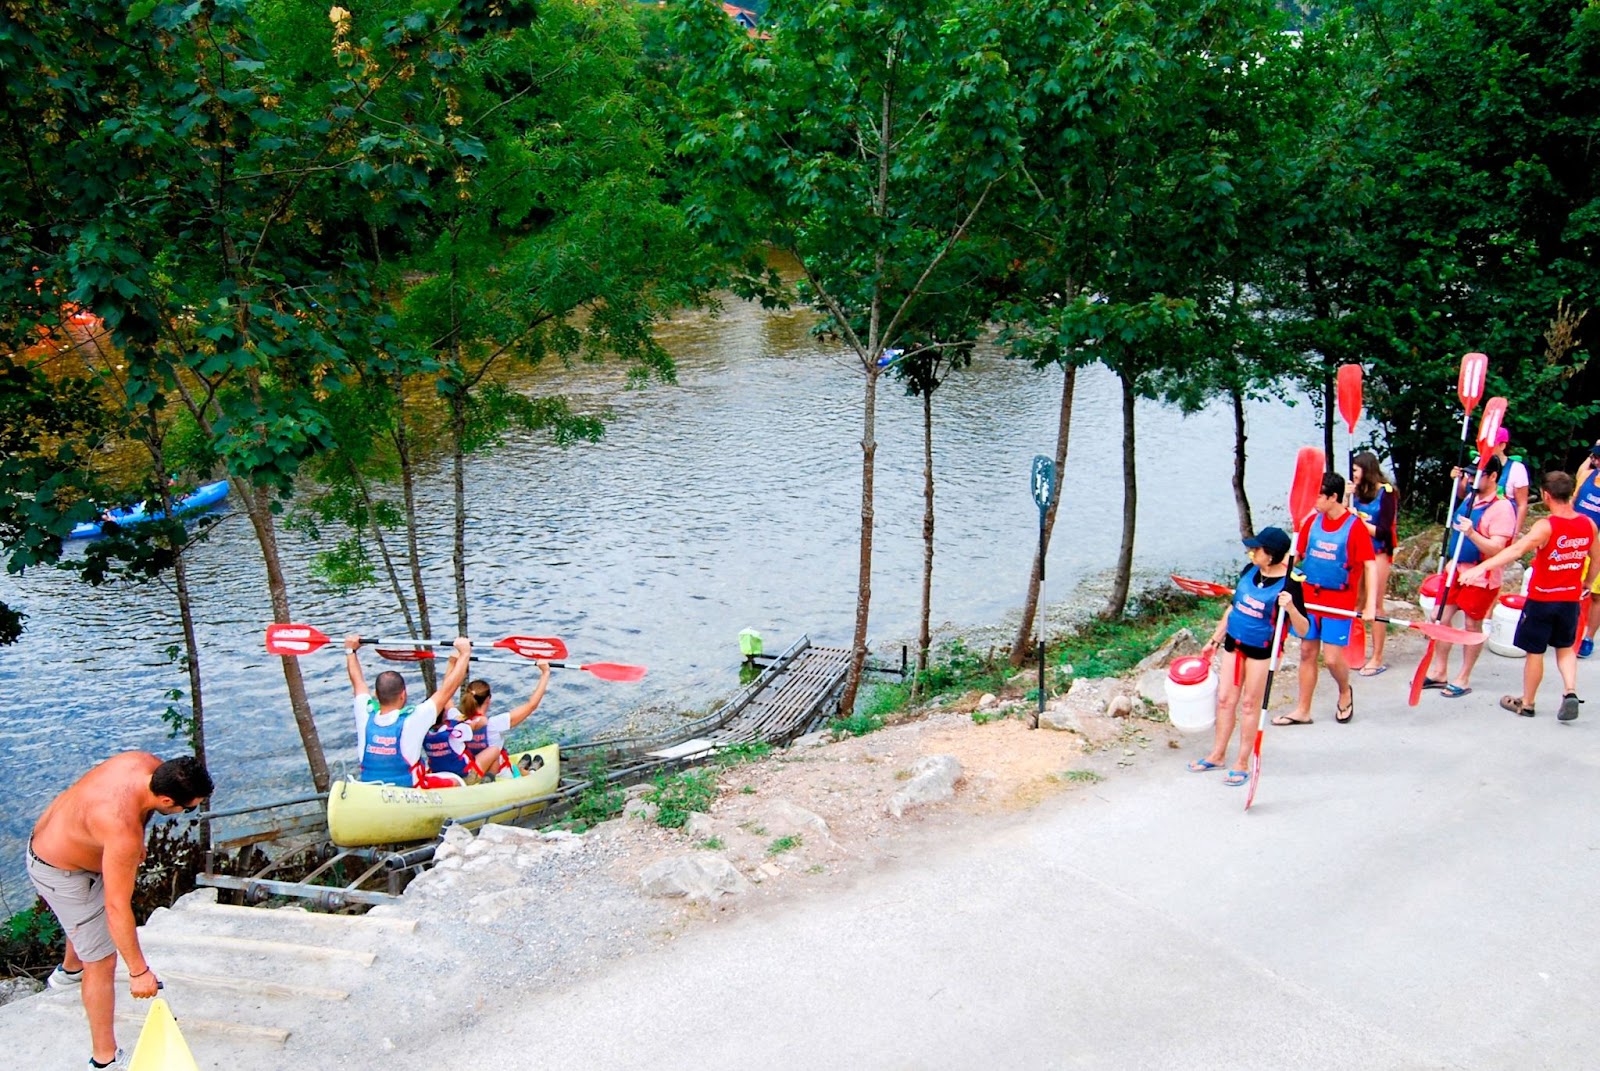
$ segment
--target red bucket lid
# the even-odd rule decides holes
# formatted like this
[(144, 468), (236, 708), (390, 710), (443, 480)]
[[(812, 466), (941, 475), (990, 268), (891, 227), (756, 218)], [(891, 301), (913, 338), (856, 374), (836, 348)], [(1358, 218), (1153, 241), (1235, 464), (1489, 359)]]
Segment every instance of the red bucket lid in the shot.
[(1444, 585), (1444, 574), (1436, 573), (1427, 577), (1422, 583), (1420, 589), (1421, 594), (1437, 600), (1442, 592)]
[(1208, 659), (1200, 656), (1187, 656), (1174, 659), (1169, 668), (1169, 680), (1176, 684), (1193, 685), (1202, 683), (1210, 676), (1210, 664)]
[(1508, 608), (1520, 611), (1524, 609), (1527, 599), (1526, 595), (1518, 594), (1508, 594), (1500, 597), (1500, 603)]

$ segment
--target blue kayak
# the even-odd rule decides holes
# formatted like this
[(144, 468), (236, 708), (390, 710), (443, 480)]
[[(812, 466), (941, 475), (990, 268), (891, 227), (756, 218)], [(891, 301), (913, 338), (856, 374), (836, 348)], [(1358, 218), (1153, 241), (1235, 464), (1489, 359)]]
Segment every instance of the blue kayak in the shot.
[[(152, 521), (164, 519), (165, 513), (160, 510), (157, 502), (155, 512), (146, 511), (148, 503), (141, 502), (134, 505), (111, 510), (99, 520), (77, 524), (69, 534), (68, 539), (94, 538), (103, 534), (103, 524), (107, 521), (113, 521), (120, 526), (131, 526)], [(176, 514), (182, 515), (208, 509), (223, 501), (229, 493), (229, 483), (226, 479), (199, 486), (194, 492), (180, 497), (175, 504)]]

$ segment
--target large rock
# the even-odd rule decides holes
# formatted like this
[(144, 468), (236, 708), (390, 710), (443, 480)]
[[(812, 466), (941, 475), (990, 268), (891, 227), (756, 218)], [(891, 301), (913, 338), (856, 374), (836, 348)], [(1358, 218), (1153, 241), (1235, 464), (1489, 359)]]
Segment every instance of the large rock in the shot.
[(830, 838), (830, 831), (826, 821), (816, 814), (787, 800), (778, 799), (768, 802), (755, 809), (752, 815), (753, 820), (766, 829), (771, 837), (796, 836), (809, 837), (819, 841)]
[(698, 900), (713, 900), (725, 895), (740, 895), (749, 889), (749, 883), (727, 859), (714, 853), (696, 852), (662, 860), (645, 868), (640, 875), (642, 890), (646, 896)]
[(1167, 672), (1160, 668), (1152, 668), (1139, 675), (1136, 687), (1138, 697), (1150, 703), (1159, 709), (1166, 710), (1168, 704), (1166, 688)]
[(1083, 731), (1079, 708), (1070, 706), (1065, 695), (1049, 701), (1039, 720), (1040, 727), (1053, 730), (1080, 733)]
[(469, 847), (473, 845), (474, 839), (472, 832), (463, 826), (452, 824), (446, 828), (441, 842), (435, 850), (434, 860), (436, 864), (455, 858), (464, 857)]
[(32, 995), (44, 989), (44, 984), (29, 977), (18, 977), (0, 980), (0, 1006)]
[(887, 806), (889, 813), (898, 818), (903, 816), (906, 810), (947, 800), (953, 797), (955, 785), (962, 778), (962, 766), (954, 755), (934, 755), (922, 758), (914, 765), (912, 778), (889, 801)]
[(1150, 669), (1166, 666), (1173, 658), (1200, 653), (1200, 644), (1189, 629), (1185, 628), (1179, 630), (1163, 644), (1149, 654), (1136, 665), (1133, 672), (1141, 674)]
[(546, 842), (543, 834), (536, 830), (501, 824), (490, 824), (484, 826), (478, 834), (477, 839), (479, 843), (495, 845), (507, 845), (514, 848), (529, 847), (543, 847)]

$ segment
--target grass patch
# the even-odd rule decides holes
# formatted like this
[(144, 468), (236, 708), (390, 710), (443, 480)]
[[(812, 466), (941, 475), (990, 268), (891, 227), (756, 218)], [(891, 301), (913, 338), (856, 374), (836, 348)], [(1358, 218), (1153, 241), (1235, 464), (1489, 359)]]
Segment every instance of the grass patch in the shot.
[(682, 828), (691, 813), (708, 811), (717, 794), (717, 775), (713, 769), (700, 769), (659, 776), (653, 780), (654, 787), (642, 798), (657, 806), (656, 823), (664, 828)]
[(733, 745), (718, 752), (714, 761), (718, 766), (729, 767), (759, 761), (769, 756), (772, 750), (771, 744), (763, 741), (751, 741)]
[(711, 836), (699, 842), (696, 847), (707, 850), (720, 850), (726, 846), (720, 837), (715, 836)]
[(775, 839), (766, 847), (766, 855), (774, 856), (800, 847), (803, 843), (802, 837), (797, 834), (782, 836)]
[(754, 785), (746, 784), (740, 790), (741, 794), (756, 794), (756, 789)]
[(1073, 635), (1060, 639), (1050, 650), (1050, 662), (1059, 667), (1071, 667), (1067, 677), (1095, 678), (1117, 676), (1130, 670), (1149, 653), (1181, 629), (1187, 628), (1197, 636), (1204, 636), (1222, 614), (1226, 605), (1219, 600), (1206, 602), (1176, 590), (1153, 589), (1141, 595), (1131, 615), (1120, 619), (1094, 618), (1080, 624)]
[(1061, 775), (1063, 780), (1074, 783), (1095, 783), (1105, 780), (1104, 776), (1094, 771), (1086, 769), (1074, 769), (1066, 771)]
[(45, 977), (60, 961), (63, 933), (54, 915), (41, 900), (36, 899), (29, 909), (10, 915), (0, 929), (0, 971), (9, 976)]
[(587, 778), (590, 784), (582, 793), (567, 818), (561, 825), (575, 832), (582, 832), (620, 814), (625, 806), (627, 797), (624, 788), (606, 783), (607, 770), (603, 762), (596, 760), (589, 767)]
[(884, 724), (883, 716), (859, 710), (848, 716), (834, 718), (828, 726), (835, 738), (841, 739), (851, 736), (862, 736), (882, 728)]
[(894, 776), (896, 781), (904, 781), (909, 780), (914, 776), (911, 770), (903, 769), (895, 772)]
[(991, 722), (1005, 719), (1009, 717), (1011, 712), (1005, 708), (987, 711), (974, 710), (971, 715), (972, 721), (977, 725), (985, 725)]
[(758, 837), (767, 835), (767, 828), (753, 821), (742, 822), (740, 827), (752, 835)]

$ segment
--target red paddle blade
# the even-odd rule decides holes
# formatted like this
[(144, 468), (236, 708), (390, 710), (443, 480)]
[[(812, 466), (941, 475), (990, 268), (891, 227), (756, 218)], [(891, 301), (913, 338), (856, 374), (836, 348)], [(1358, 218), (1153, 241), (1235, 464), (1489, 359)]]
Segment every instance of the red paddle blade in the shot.
[(603, 680), (623, 682), (633, 682), (642, 679), (646, 674), (647, 670), (645, 666), (608, 663), (593, 663), (577, 667)]
[(1422, 622), (1411, 625), (1429, 638), (1431, 642), (1435, 641), (1466, 646), (1475, 646), (1485, 643), (1488, 638), (1488, 633), (1483, 631), (1475, 632), (1431, 622)]
[(314, 652), (330, 642), (330, 637), (313, 627), (302, 624), (283, 624), (276, 623), (268, 625), (266, 633), (266, 648), (269, 654), (292, 657)]
[(1202, 597), (1229, 597), (1233, 594), (1232, 589), (1220, 584), (1204, 580), (1182, 577), (1174, 574), (1169, 577), (1175, 585), (1185, 592)]
[(1337, 374), (1337, 397), (1338, 411), (1346, 424), (1349, 433), (1353, 435), (1362, 413), (1362, 398), (1363, 370), (1359, 364), (1346, 364), (1339, 367)]
[(1431, 638), (1419, 663), (1411, 681), (1408, 697), (1408, 705), (1414, 707), (1419, 704), (1425, 680), (1427, 669), (1431, 662), (1434, 651), (1434, 643)]
[(410, 662), (418, 662), (435, 660), (436, 652), (429, 649), (375, 649), (376, 654), (381, 658), (389, 661)]
[(494, 642), (493, 647), (510, 651), (522, 657), (535, 660), (553, 661), (565, 658), (569, 652), (565, 644), (560, 638), (545, 637), (509, 636)]
[(1365, 658), (1366, 634), (1364, 624), (1361, 619), (1357, 618), (1352, 621), (1349, 639), (1346, 646), (1347, 658), (1356, 663), (1364, 662)]
[(1488, 359), (1487, 355), (1479, 352), (1466, 353), (1462, 358), (1458, 380), (1458, 396), (1466, 413), (1475, 409), (1485, 390)]
[(1494, 397), (1486, 405), (1477, 436), (1477, 446), (1480, 453), (1486, 455), (1492, 452), (1496, 445), (1496, 439), (1503, 424), (1504, 415), (1507, 407), (1507, 400), (1503, 397)]
[(1297, 453), (1295, 473), (1289, 494), (1289, 504), (1292, 528), (1297, 530), (1315, 507), (1326, 465), (1325, 456), (1319, 448), (1304, 445)]

